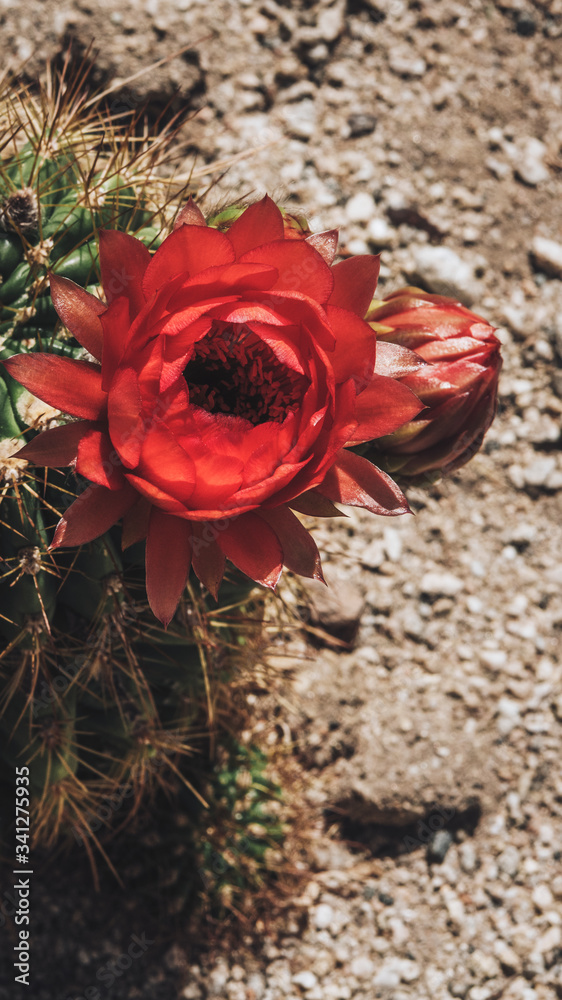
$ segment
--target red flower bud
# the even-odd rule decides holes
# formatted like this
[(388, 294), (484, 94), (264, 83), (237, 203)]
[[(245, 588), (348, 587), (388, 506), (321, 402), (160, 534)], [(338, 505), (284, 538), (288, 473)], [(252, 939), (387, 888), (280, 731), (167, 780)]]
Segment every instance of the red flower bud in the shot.
[(501, 366), (500, 343), (488, 323), (453, 299), (427, 293), (414, 287), (405, 287), (382, 300), (374, 300), (365, 317), (375, 331), (379, 342), (391, 342), (412, 350), (427, 363), (415, 372), (407, 374), (399, 380), (414, 391), (427, 408), (392, 434), (380, 438), (373, 444), (380, 462), (382, 453), (387, 471), (410, 480), (433, 473), (446, 475), (464, 465), (479, 449), (496, 412), (498, 379)]

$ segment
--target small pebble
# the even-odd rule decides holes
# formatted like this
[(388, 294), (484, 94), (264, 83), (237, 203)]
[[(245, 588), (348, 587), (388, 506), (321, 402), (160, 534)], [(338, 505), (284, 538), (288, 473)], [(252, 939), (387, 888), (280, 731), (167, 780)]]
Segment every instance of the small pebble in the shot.
[(520, 864), (520, 852), (512, 845), (508, 845), (498, 858), (498, 865), (499, 869), (510, 877), (514, 877), (518, 872)]
[(373, 962), (368, 956), (359, 956), (352, 960), (350, 967), (351, 974), (359, 979), (371, 978), (374, 972), (375, 967)]
[(433, 835), (428, 844), (427, 851), (427, 859), (429, 864), (441, 864), (445, 857), (453, 841), (451, 833), (447, 830), (438, 830)]
[(315, 974), (310, 971), (303, 971), (298, 973), (292, 977), (292, 982), (306, 991), (312, 989), (317, 983), (317, 978)]
[(455, 251), (445, 246), (434, 246), (426, 244), (422, 244), (412, 247), (413, 267), (411, 271), (412, 278), (434, 293), (455, 298), (469, 307), (479, 295), (479, 287), (475, 278), (474, 265), (467, 260), (462, 259)]
[(329, 927), (333, 920), (334, 916), (334, 912), (332, 908), (329, 904), (320, 904), (315, 908), (314, 915), (314, 923), (317, 929), (325, 929)]
[(562, 244), (550, 239), (540, 236), (536, 236), (533, 240), (531, 254), (536, 267), (545, 273), (558, 278), (562, 277)]
[(354, 113), (348, 117), (347, 122), (349, 129), (349, 134), (351, 138), (355, 138), (372, 133), (375, 129), (377, 124), (377, 119), (375, 115), (367, 113)]
[(545, 884), (541, 883), (534, 888), (532, 894), (532, 900), (536, 907), (541, 911), (548, 910), (554, 903), (554, 897), (549, 887)]
[(446, 596), (454, 596), (460, 592), (464, 586), (463, 581), (452, 574), (448, 573), (434, 572), (430, 571), (423, 575), (420, 586), (420, 590), (422, 594), (426, 594), (431, 597)]
[(371, 220), (375, 211), (375, 205), (372, 196), (365, 192), (361, 192), (350, 198), (345, 207), (346, 215), (350, 222), (367, 222)]
[(400, 974), (393, 963), (388, 965), (383, 965), (379, 971), (375, 975), (373, 981), (373, 985), (381, 989), (389, 989), (397, 987), (400, 982)]

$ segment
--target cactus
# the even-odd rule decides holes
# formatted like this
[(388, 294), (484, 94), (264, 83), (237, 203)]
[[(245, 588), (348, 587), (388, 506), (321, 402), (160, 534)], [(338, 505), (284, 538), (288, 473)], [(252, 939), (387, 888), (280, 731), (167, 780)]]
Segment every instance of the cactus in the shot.
[(283, 795), (281, 787), (271, 774), (266, 755), (257, 746), (243, 746), (231, 741), (231, 746), (224, 746), (211, 780), (208, 795), (213, 804), (212, 824), (207, 827), (206, 837), (199, 846), (199, 858), (198, 871), (209, 893), (211, 913), (220, 917), (224, 912), (242, 906), (248, 889), (260, 889), (283, 864), (282, 848), (285, 834)]
[(242, 745), (234, 738), (223, 737), (213, 768), (207, 774), (201, 790), (208, 808), (202, 807), (185, 789), (171, 799), (162, 790), (155, 800), (155, 822), (148, 824), (145, 815), (140, 815), (111, 850), (111, 857), (129, 888), (137, 889), (149, 897), (152, 906), (161, 907), (163, 918), (169, 921), (172, 914), (181, 914), (189, 903), (198, 897), (205, 902), (206, 914), (213, 920), (221, 920), (230, 913), (236, 915), (249, 908), (255, 915), (258, 895), (265, 899), (273, 883), (278, 891), (277, 875), (282, 870), (286, 881), (287, 869), (284, 847), (287, 824), (287, 810), (277, 778), (266, 755), (255, 745)]
[[(159, 625), (148, 607), (144, 583), (144, 548), (135, 544), (122, 553), (118, 530), (76, 550), (48, 551), (54, 525), (82, 486), (71, 472), (32, 470), (12, 455), (26, 437), (60, 416), (38, 401), (3, 371), (0, 375), (0, 634), (5, 642), (0, 654), (0, 752), (3, 762), (0, 795), (7, 790), (16, 765), (29, 765), (34, 843), (52, 847), (62, 835), (83, 845), (93, 861), (96, 848), (104, 854), (104, 828), (130, 820), (160, 791), (184, 786), (193, 800), (205, 801), (200, 789), (206, 767), (200, 737), (214, 727), (214, 676), (222, 678), (234, 669), (236, 657), (252, 648), (245, 616), (260, 617), (250, 595), (254, 585), (240, 574), (231, 574), (222, 591), (219, 610), (196, 581), (191, 583), (167, 632)], [(157, 246), (173, 186), (155, 175), (172, 132), (139, 136), (139, 117), (121, 128), (81, 91), (82, 73), (72, 75), (67, 64), (58, 82), (52, 80), (36, 95), (22, 87), (0, 95), (3, 134), (0, 175), (0, 359), (19, 352), (40, 350), (80, 357), (85, 352), (59, 323), (49, 296), (49, 269), (94, 292), (99, 281), (97, 235), (100, 226), (120, 229), (141, 238), (149, 248)], [(10, 823), (12, 807), (3, 812)]]

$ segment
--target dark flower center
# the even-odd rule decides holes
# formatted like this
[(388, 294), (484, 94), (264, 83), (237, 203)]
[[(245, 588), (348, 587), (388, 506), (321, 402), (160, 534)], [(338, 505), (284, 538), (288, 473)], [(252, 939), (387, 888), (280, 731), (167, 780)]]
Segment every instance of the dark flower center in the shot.
[(226, 324), (216, 322), (209, 333), (196, 343), (194, 353), (183, 372), (188, 385), (191, 403), (213, 413), (221, 413), (241, 417), (255, 424), (272, 421), (281, 423), (288, 413), (298, 408), (308, 384), (308, 379), (282, 364), (268, 345), (244, 324)]

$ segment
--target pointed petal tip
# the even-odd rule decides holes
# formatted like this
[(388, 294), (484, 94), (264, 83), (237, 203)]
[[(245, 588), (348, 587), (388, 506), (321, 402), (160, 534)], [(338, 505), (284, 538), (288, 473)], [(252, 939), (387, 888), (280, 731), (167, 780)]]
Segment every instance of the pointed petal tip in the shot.
[(207, 226), (206, 221), (201, 211), (194, 201), (191, 195), (186, 203), (181, 209), (177, 216), (173, 226), (173, 232), (183, 225), (188, 225)]
[(329, 266), (333, 263), (337, 250), (339, 235), (338, 230), (331, 230), (310, 235), (304, 241), (313, 246)]
[(282, 571), (278, 571), (280, 572), (265, 578), (261, 580), (257, 581), (270, 590), (274, 592), (281, 577)]

